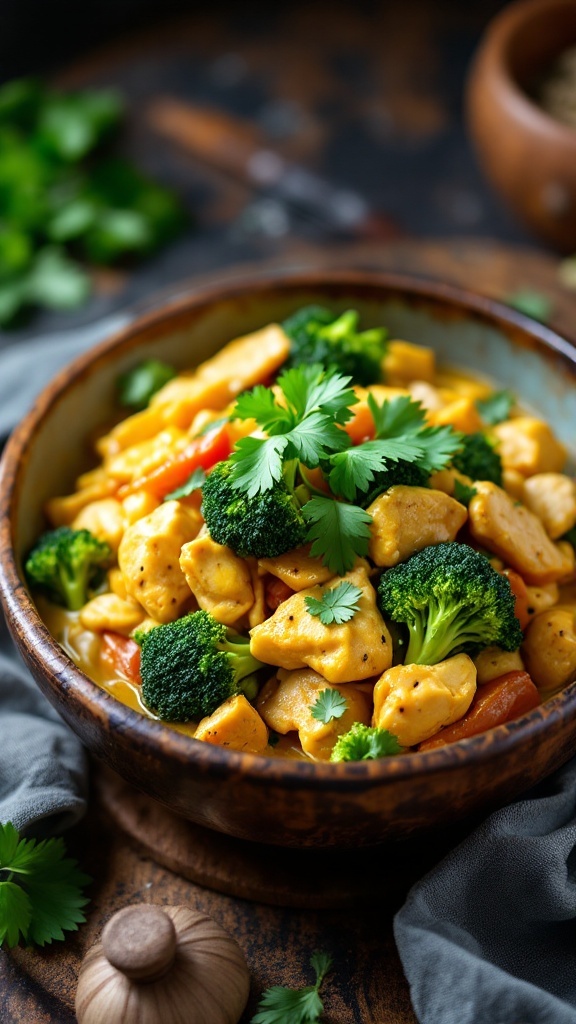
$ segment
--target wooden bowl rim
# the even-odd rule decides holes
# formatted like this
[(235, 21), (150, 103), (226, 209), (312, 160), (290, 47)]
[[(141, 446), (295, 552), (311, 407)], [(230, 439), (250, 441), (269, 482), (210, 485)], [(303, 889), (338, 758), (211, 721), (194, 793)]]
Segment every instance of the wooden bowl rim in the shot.
[(516, 33), (534, 18), (546, 11), (573, 7), (573, 0), (519, 0), (506, 6), (489, 22), (474, 62), (476, 66), (483, 62), (485, 66), (485, 73), (492, 74), (498, 87), (517, 117), (523, 121), (528, 129), (546, 137), (548, 141), (553, 141), (576, 151), (576, 129), (559, 121), (537, 104), (520, 86), (509, 65), (509, 48)]
[(570, 343), (545, 326), (497, 302), (464, 289), (418, 278), (375, 271), (279, 271), (268, 271), (204, 286), (182, 295), (141, 316), (71, 362), (50, 381), (8, 440), (0, 465), (0, 596), (11, 631), (20, 633), (30, 661), (40, 667), (52, 690), (57, 691), (64, 679), (74, 683), (66, 688), (69, 705), (107, 721), (112, 735), (117, 732), (129, 740), (139, 754), (173, 759), (185, 766), (193, 764), (209, 777), (224, 778), (240, 774), (255, 784), (274, 782), (293, 789), (305, 781), (307, 788), (351, 792), (421, 775), (433, 775), (489, 761), (537, 737), (554, 721), (557, 725), (576, 714), (576, 683), (520, 719), (471, 738), (430, 751), (409, 753), (380, 760), (337, 764), (299, 761), (227, 750), (185, 736), (126, 707), (92, 681), (76, 666), (45, 627), (18, 573), (12, 542), (11, 519), (21, 467), (48, 411), (82, 379), (118, 351), (127, 352), (144, 338), (159, 337), (175, 323), (218, 303), (279, 290), (284, 293), (306, 289), (353, 290), (377, 297), (383, 292), (418, 306), (434, 307), (483, 322), (550, 358), (560, 357), (569, 372), (576, 375), (576, 353)]

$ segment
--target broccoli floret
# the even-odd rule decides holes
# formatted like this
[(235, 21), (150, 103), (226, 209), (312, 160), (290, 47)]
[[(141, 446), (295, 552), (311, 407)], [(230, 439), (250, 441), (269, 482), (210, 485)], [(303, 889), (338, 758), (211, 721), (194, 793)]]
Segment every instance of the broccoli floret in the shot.
[(429, 478), (428, 472), (415, 464), (399, 459), (396, 463), (392, 463), (389, 468), (376, 472), (369, 491), (364, 495), (359, 496), (358, 502), (363, 508), (367, 508), (373, 501), (391, 487), (397, 485), (418, 486), (423, 487), (427, 486)]
[(291, 493), (282, 481), (272, 490), (266, 491), (252, 498), (232, 486), (230, 479), (233, 464), (228, 460), (218, 464), (208, 476), (202, 488), (202, 503), (201, 510), (211, 536), (216, 542), (227, 546), (243, 557), (252, 556), (259, 558), (275, 557), (302, 545), (306, 539), (307, 527), (300, 510), (300, 504), (295, 494)]
[(143, 361), (119, 377), (117, 384), (119, 401), (123, 406), (136, 411), (142, 410), (147, 407), (154, 394), (162, 388), (165, 384), (176, 376), (176, 370), (170, 365), (158, 359), (149, 359)]
[(74, 530), (68, 527), (61, 527), (43, 534), (29, 554), (25, 564), (26, 576), (31, 586), (42, 591), (53, 601), (75, 611), (79, 610), (88, 600), (89, 589), (96, 587), (102, 582), (106, 570), (112, 564), (112, 552), (109, 545), (99, 540), (87, 530)]
[(398, 742), (397, 738), (387, 730), (375, 727), (370, 727), (359, 722), (355, 722), (348, 732), (339, 736), (331, 753), (330, 761), (335, 762), (374, 759), (401, 753), (403, 749)]
[(500, 456), (492, 444), (484, 434), (480, 432), (462, 436), (462, 450), (452, 457), (453, 467), (473, 480), (491, 481), (500, 487), (502, 483), (502, 464)]
[(451, 542), (427, 547), (383, 574), (378, 589), (379, 602), (383, 615), (408, 626), (409, 640), (405, 658), (405, 664), (435, 664), (458, 653), (474, 654), (493, 643), (508, 651), (516, 650), (522, 642), (523, 634), (514, 612), (515, 601), (508, 579), (493, 569), (486, 557), (465, 544)]
[(351, 376), (355, 383), (366, 386), (382, 380), (382, 361), (385, 351), (386, 330), (380, 327), (360, 332), (356, 331), (360, 314), (354, 310), (349, 310), (337, 317), (329, 310), (323, 307), (311, 306), (302, 308), (281, 324), (291, 340), (291, 352), (287, 367), (316, 363), (333, 368), (342, 374)]
[(140, 636), (141, 658), (142, 696), (147, 706), (163, 720), (183, 722), (200, 719), (213, 713), (225, 700), (242, 692), (251, 699), (258, 693), (255, 674), (263, 665), (250, 654), (249, 638), (234, 633), (207, 612), (202, 610), (187, 615), (170, 623), (157, 626)]

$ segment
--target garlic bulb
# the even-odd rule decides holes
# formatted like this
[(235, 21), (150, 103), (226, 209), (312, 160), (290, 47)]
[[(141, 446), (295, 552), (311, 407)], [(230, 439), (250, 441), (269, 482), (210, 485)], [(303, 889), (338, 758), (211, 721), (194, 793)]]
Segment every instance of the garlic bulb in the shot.
[(80, 968), (76, 998), (77, 1024), (221, 1024), (237, 1024), (248, 999), (250, 976), (243, 954), (234, 939), (210, 918), (187, 907), (140, 904), (122, 909), (106, 924), (100, 941), (88, 951)]

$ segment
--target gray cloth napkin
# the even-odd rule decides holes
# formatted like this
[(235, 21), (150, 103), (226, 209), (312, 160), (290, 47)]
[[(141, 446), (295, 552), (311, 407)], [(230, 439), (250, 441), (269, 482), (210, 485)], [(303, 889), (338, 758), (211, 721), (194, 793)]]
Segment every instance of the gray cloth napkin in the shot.
[(493, 814), (410, 891), (406, 902), (396, 916), (394, 926), (396, 942), (410, 987), (414, 1008), (421, 1024), (576, 1024), (576, 759), (531, 791), (528, 797)]
[[(58, 832), (76, 823), (85, 812), (87, 793), (87, 761), (81, 743), (62, 721), (31, 680), (10, 639), (5, 623), (0, 616), (0, 823), (11, 821), (19, 831), (36, 836)], [(9, 336), (0, 334), (0, 443), (31, 405), (37, 394), (54, 373), (78, 354), (126, 322), (127, 317), (120, 315), (75, 331), (29, 341), (9, 342)]]

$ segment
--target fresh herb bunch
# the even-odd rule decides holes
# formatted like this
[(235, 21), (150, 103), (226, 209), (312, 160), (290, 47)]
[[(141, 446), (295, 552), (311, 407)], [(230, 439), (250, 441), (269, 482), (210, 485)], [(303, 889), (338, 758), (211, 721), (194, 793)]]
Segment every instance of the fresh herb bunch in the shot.
[[(357, 557), (368, 554), (371, 517), (363, 507), (367, 493), (374, 493), (374, 480), (398, 463), (412, 464), (426, 475), (442, 469), (462, 446), (462, 437), (450, 427), (430, 427), (426, 425), (425, 409), (405, 395), (379, 405), (371, 394), (368, 401), (374, 424), (374, 439), (354, 447), (344, 427), (352, 416), (357, 397), (349, 386), (351, 378), (317, 365), (304, 365), (282, 372), (273, 389), (260, 385), (239, 397), (233, 412), (234, 418), (255, 420), (268, 436), (243, 438), (237, 443), (229, 461), (231, 468), (228, 478), (231, 488), (250, 499), (282, 487), (296, 497), (307, 531), (303, 539), (312, 543), (312, 556), (319, 556), (335, 574), (344, 575), (353, 565)], [(323, 491), (312, 484), (307, 470), (320, 469), (326, 487)], [(383, 489), (390, 485), (387, 477)]]
[(11, 822), (0, 826), (0, 945), (15, 946), (21, 941), (42, 946), (55, 940), (63, 940), (65, 931), (75, 931), (85, 919), (82, 909), (89, 901), (83, 895), (82, 890), (92, 879), (80, 871), (75, 860), (67, 857), (63, 839), (49, 839), (41, 841), (21, 838)]
[(332, 966), (332, 958), (327, 954), (315, 950), (310, 959), (310, 964), (316, 973), (316, 980), (314, 985), (299, 989), (277, 986), (269, 988), (263, 992), (257, 1012), (251, 1019), (251, 1024), (319, 1024), (324, 1008), (319, 992), (324, 978)]
[(184, 221), (183, 207), (167, 190), (146, 178), (127, 162), (109, 155), (110, 146), (122, 122), (123, 102), (115, 90), (85, 91), (67, 94), (50, 89), (34, 78), (9, 81), (0, 91), (0, 325), (10, 324), (22, 310), (36, 305), (59, 309), (75, 308), (87, 299), (91, 282), (79, 260), (108, 264), (128, 256), (146, 255), (175, 235)]

